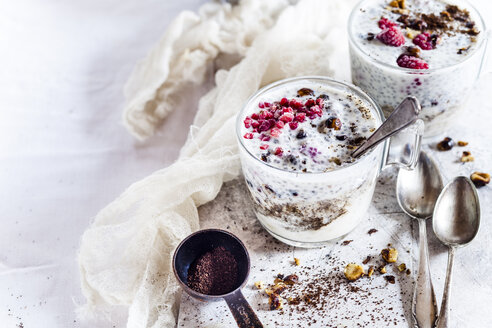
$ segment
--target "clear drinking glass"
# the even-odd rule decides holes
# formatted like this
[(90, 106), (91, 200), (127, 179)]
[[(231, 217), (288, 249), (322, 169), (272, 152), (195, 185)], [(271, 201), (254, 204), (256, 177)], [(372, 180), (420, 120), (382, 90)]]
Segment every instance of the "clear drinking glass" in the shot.
[(383, 110), (386, 118), (403, 99), (409, 95), (415, 96), (421, 102), (422, 110), (420, 117), (425, 123), (425, 137), (431, 137), (443, 134), (459, 119), (459, 115), (479, 76), (483, 63), (487, 40), (485, 24), (480, 14), (467, 0), (453, 0), (452, 3), (469, 10), (471, 17), (475, 20), (477, 28), (482, 31), (474, 51), (466, 56), (461, 62), (445, 67), (433, 69), (412, 69), (400, 67), (386, 63), (368, 55), (355, 40), (357, 33), (354, 29), (354, 21), (361, 8), (366, 8), (373, 3), (381, 3), (381, 0), (363, 0), (353, 9), (348, 22), (349, 46), (352, 77), (352, 82), (373, 97)]
[(372, 199), (377, 177), (381, 170), (390, 164), (409, 169), (414, 168), (420, 149), (420, 144), (423, 131), (423, 123), (420, 119), (413, 125), (369, 151), (353, 163), (331, 171), (319, 173), (308, 173), (288, 171), (272, 166), (256, 157), (246, 148), (242, 134), (242, 124), (247, 111), (252, 106), (256, 106), (268, 94), (286, 86), (303, 86), (303, 81), (315, 82), (343, 93), (355, 95), (365, 103), (380, 125), (384, 119), (382, 111), (373, 99), (357, 87), (324, 77), (297, 77), (276, 82), (261, 89), (250, 98), (238, 115), (236, 129), (243, 173), (253, 201), (256, 216), (265, 229), (276, 238), (287, 244), (303, 247), (317, 247), (342, 237), (354, 229), (365, 215)]

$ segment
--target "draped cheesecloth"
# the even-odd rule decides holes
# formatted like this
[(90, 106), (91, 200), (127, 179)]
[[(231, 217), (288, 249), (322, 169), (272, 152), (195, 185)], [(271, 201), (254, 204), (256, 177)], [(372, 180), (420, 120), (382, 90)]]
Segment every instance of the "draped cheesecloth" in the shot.
[(200, 99), (197, 113), (187, 141), (175, 163), (130, 186), (123, 194), (98, 213), (93, 223), (83, 236), (79, 256), (82, 290), (88, 302), (78, 310), (81, 317), (96, 317), (109, 313), (113, 307), (119, 305), (128, 306), (128, 327), (175, 327), (179, 305), (179, 289), (172, 272), (171, 259), (175, 247), (186, 235), (200, 228), (197, 207), (214, 199), (225, 181), (236, 177), (241, 173), (234, 125), (236, 115), (248, 98), (259, 88), (278, 79), (302, 75), (329, 75), (347, 80), (349, 70), (346, 31), (346, 20), (353, 1), (302, 0), (294, 6), (283, 0), (241, 0), (239, 5), (212, 3), (203, 6), (198, 15), (188, 12), (179, 15), (147, 58), (138, 64), (129, 81), (125, 93), (127, 98), (124, 116), (126, 126), (136, 137), (143, 139), (153, 134), (160, 123), (173, 107), (173, 102), (187, 83), (203, 83), (207, 65), (221, 53), (238, 54), (243, 58), (229, 70), (219, 70), (215, 77), (216, 86)]

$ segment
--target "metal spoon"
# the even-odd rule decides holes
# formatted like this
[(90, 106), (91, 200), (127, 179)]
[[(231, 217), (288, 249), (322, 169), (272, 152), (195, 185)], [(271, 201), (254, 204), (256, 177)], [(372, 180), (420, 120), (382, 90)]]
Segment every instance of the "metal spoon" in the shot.
[(431, 217), (438, 197), (443, 187), (442, 179), (438, 167), (434, 162), (425, 152), (421, 151), (419, 157), (416, 167), (412, 170), (400, 169), (397, 180), (396, 189), (397, 199), (400, 206), (404, 212), (413, 218), (418, 220), (419, 226), (419, 249), (420, 249), (418, 274), (414, 290), (412, 308), (412, 313), (418, 328), (432, 328), (436, 321), (438, 310), (430, 273), (426, 228), (426, 220)]
[(449, 326), (449, 295), (452, 276), (452, 270), (456, 248), (464, 246), (473, 240), (478, 233), (480, 222), (480, 210), (479, 199), (475, 188), (472, 182), (466, 177), (461, 176), (456, 178), (446, 185), (438, 199), (434, 210), (433, 223), (433, 229), (436, 236), (441, 242), (449, 247), (448, 254), (448, 262), (444, 292), (441, 305), (441, 309), (437, 323), (437, 328), (445, 328)]
[(421, 108), (418, 99), (412, 96), (409, 96), (405, 98), (391, 114), (373, 134), (360, 146), (352, 153), (352, 157), (357, 158), (386, 139), (404, 129), (417, 121)]

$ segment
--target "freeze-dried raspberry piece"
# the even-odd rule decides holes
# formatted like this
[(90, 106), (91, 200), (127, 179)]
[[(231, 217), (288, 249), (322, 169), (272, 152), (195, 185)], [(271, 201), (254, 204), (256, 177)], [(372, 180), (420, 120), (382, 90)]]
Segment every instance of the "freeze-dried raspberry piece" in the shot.
[(405, 40), (403, 35), (399, 28), (395, 27), (391, 27), (385, 29), (380, 33), (376, 36), (376, 38), (385, 44), (391, 46), (398, 47), (404, 44)]
[(403, 54), (398, 57), (397, 62), (398, 66), (406, 68), (417, 69), (428, 69), (429, 65), (423, 60), (419, 58), (405, 54)]

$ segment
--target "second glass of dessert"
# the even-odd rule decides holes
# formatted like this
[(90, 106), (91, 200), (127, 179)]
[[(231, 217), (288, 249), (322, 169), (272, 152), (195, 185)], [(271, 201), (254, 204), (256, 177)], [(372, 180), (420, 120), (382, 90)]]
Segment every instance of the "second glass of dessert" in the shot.
[(479, 13), (466, 1), (456, 0), (451, 2), (440, 0), (364, 0), (354, 8), (349, 20), (349, 42), (352, 76), (352, 82), (371, 95), (382, 108), (386, 116), (408, 95), (412, 95), (419, 99), (422, 106), (421, 118), (425, 121), (425, 136), (430, 137), (442, 134), (455, 122), (480, 73), (486, 47), (485, 25)]
[(392, 161), (401, 167), (412, 168), (420, 150), (420, 143), (423, 127), (420, 120), (397, 138), (391, 138), (391, 148), (388, 142), (381, 144), (356, 160), (350, 154), (371, 135), (383, 121), (383, 115), (378, 105), (366, 94), (354, 86), (322, 77), (299, 77), (276, 82), (262, 89), (250, 98), (238, 116), (236, 127), (243, 173), (252, 198), (257, 217), (266, 230), (276, 238), (288, 244), (305, 247), (319, 246), (342, 237), (355, 228), (367, 212), (373, 195), (377, 177), (382, 167)]

